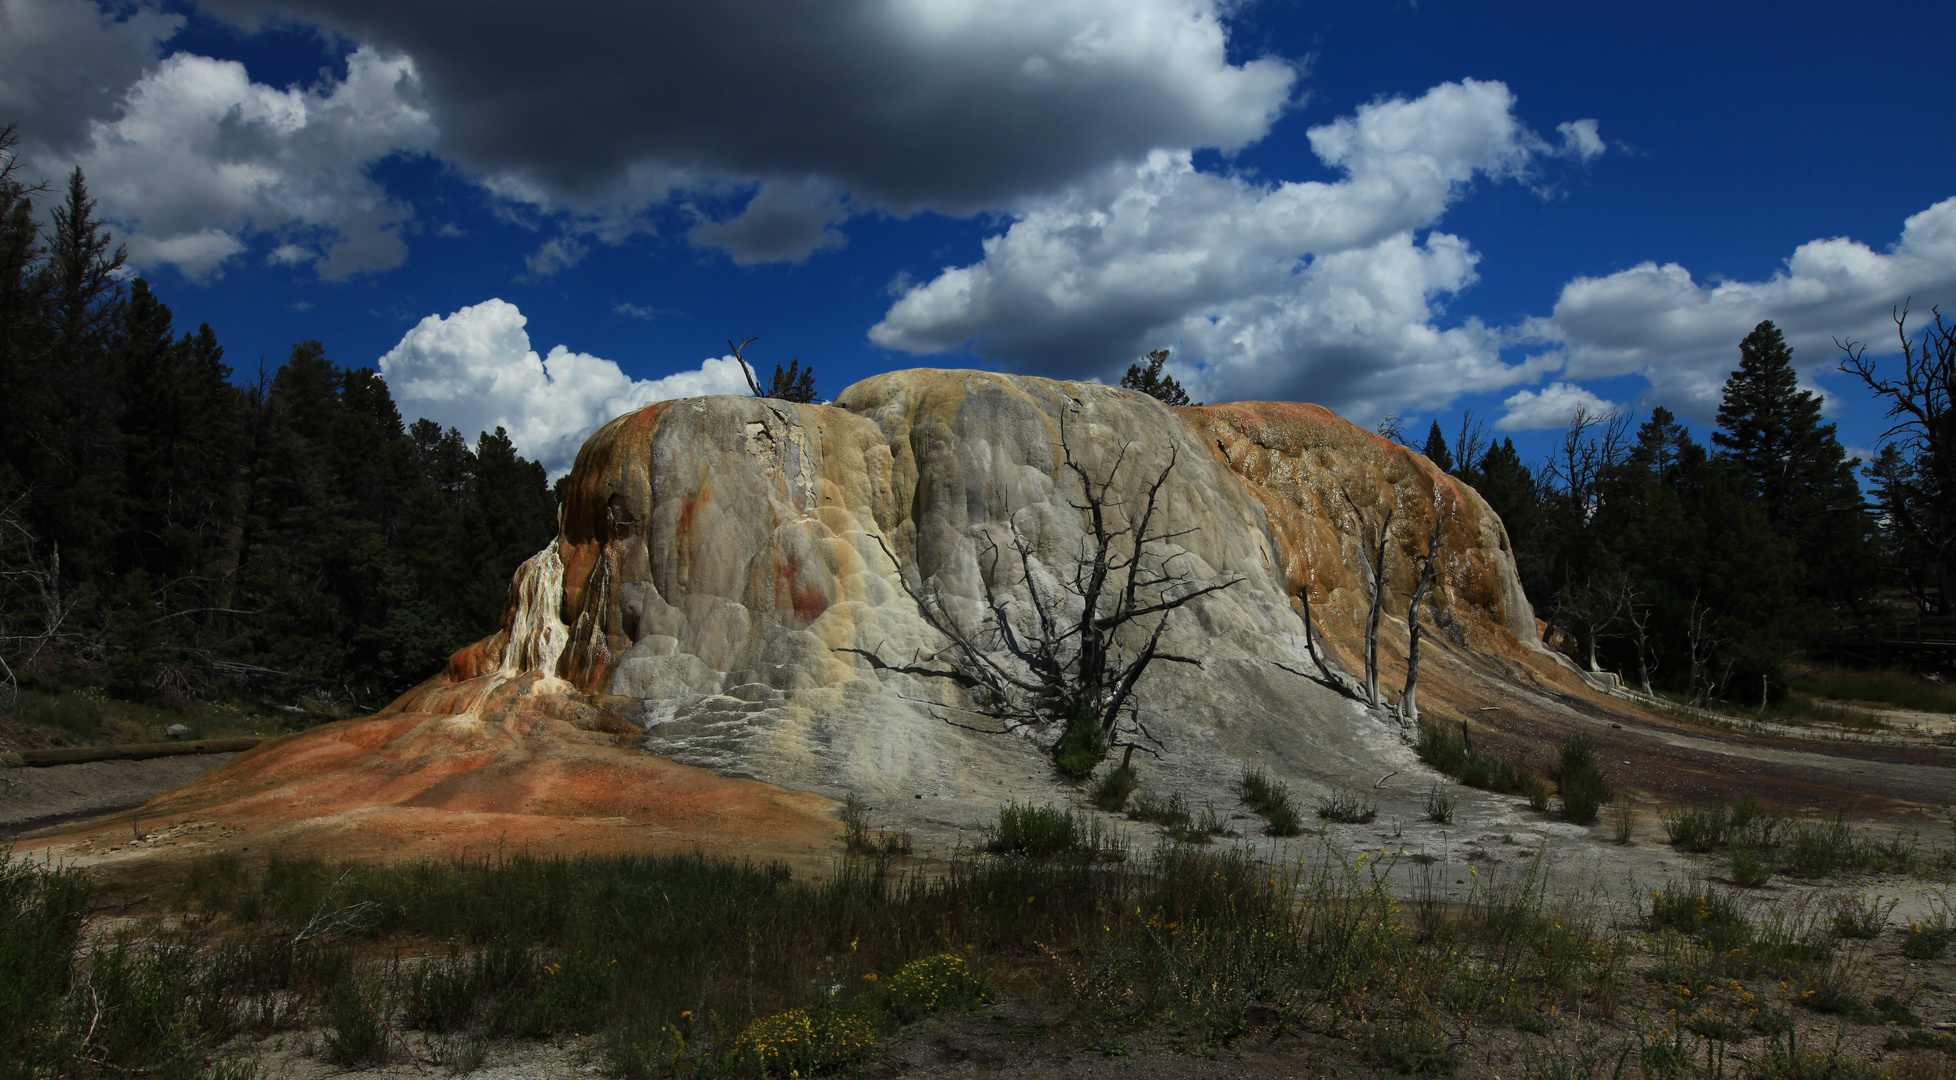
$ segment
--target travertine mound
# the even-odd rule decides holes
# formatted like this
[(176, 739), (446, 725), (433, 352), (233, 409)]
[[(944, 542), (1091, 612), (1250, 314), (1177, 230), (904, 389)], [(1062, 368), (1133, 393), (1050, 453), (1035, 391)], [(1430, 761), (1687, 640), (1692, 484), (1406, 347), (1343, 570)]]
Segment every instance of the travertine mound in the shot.
[[(1056, 789), (1049, 761), (1032, 737), (987, 735), (957, 684), (929, 674), (945, 644), (900, 582), (899, 568), (975, 627), (985, 584), (1025, 598), (1017, 558), (991, 559), (1018, 535), (1031, 544), (1034, 574), (1069, 577), (1085, 534), (1079, 481), (1062, 465), (1067, 452), (1108, 489), (1116, 515), (1136, 505), (1166, 468), (1158, 512), (1175, 551), (1174, 570), (1193, 584), (1235, 582), (1173, 613), (1161, 645), (1200, 664), (1156, 664), (1139, 686), (1143, 720), (1162, 745), (1149, 782), (1227, 794), (1248, 760), (1313, 791), (1416, 765), (1399, 726), (1314, 682), (1297, 597), (1306, 591), (1332, 652), (1356, 673), (1368, 594), (1369, 540), (1392, 508), (1384, 681), (1397, 693), (1414, 556), (1446, 513), (1431, 660), (1423, 670), (1422, 699), (1443, 715), (1501, 682), (1580, 686), (1541, 651), (1500, 522), (1477, 496), (1419, 456), (1312, 406), (1262, 402), (1174, 410), (1122, 388), (971, 371), (911, 370), (865, 379), (825, 406), (726, 396), (662, 402), (611, 421), (584, 445), (570, 480), (559, 540), (519, 570), (501, 628), (375, 718), (307, 733), (244, 756), (173, 798), (178, 807), (246, 807), (261, 817), (398, 806), (590, 819), (631, 801), (632, 767), (614, 756), (651, 753), (717, 773), (834, 797), (857, 792), (932, 840), (982, 823), (1004, 799), (1051, 799)], [(784, 791), (778, 806), (750, 793), (734, 829), (815, 812)]]
[[(976, 735), (946, 720), (980, 723), (952, 682), (892, 669), (929, 666), (944, 644), (898, 581), (898, 563), (976, 625), (985, 574), (996, 588), (1023, 590), (1013, 559), (994, 572), (988, 554), (1017, 534), (1031, 540), (1043, 571), (1066, 574), (1083, 539), (1080, 485), (1062, 465), (1067, 446), (1095, 479), (1113, 479), (1112, 501), (1136, 506), (1173, 457), (1160, 510), (1183, 552), (1174, 565), (1194, 583), (1241, 579), (1175, 614), (1163, 647), (1202, 660), (1201, 667), (1158, 664), (1143, 682), (1143, 719), (1165, 745), (1164, 768), (1232, 772), (1252, 753), (1276, 755), (1306, 775), (1353, 775), (1407, 760), (1398, 728), (1311, 682), (1296, 594), (1308, 588), (1323, 632), (1352, 671), (1358, 666), (1370, 567), (1365, 538), (1390, 508), (1388, 613), (1403, 619), (1417, 552), (1444, 510), (1443, 569), (1434, 602), (1441, 644), (1518, 668), (1544, 668), (1502, 526), (1477, 495), (1415, 454), (1310, 405), (1255, 403), (1175, 410), (1121, 388), (970, 371), (912, 370), (867, 379), (824, 406), (728, 396), (662, 402), (615, 420), (588, 440), (573, 471), (560, 541), (537, 565), (562, 565), (560, 622), (568, 644), (547, 672), (581, 693), (602, 696), (646, 725), (648, 750), (722, 772), (822, 791), (942, 799), (953, 817), (997, 801), (1051, 790), (1043, 759), (1022, 739)], [(507, 631), (458, 656), (445, 679), (453, 685), (511, 665)], [(1396, 687), (1404, 623), (1386, 629), (1387, 683)], [(458, 688), (431, 684), (400, 704), (418, 709)], [(513, 595), (509, 621), (533, 620), (531, 605)]]

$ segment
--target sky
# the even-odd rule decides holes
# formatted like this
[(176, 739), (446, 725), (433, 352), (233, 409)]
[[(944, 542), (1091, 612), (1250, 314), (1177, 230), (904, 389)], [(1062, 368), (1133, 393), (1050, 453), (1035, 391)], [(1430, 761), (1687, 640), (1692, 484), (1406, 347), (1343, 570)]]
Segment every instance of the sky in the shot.
[(19, 122), (21, 170), (57, 181), (78, 165), (136, 270), (190, 328), (209, 322), (242, 380), (278, 365), (294, 342), (317, 338), (338, 363), (382, 370), (403, 412), (474, 432), (503, 425), (525, 453), (561, 473), (586, 435), (611, 416), (659, 398), (745, 390), (727, 340), (757, 338), (745, 353), (765, 374), (793, 357), (814, 366), (824, 397), (865, 376), (910, 366), (969, 367), (1109, 382), (1157, 347), (1197, 399), (1316, 401), (1368, 427), (1395, 413), (1416, 444), (1436, 418), (1451, 435), (1467, 410), (1533, 457), (1547, 451), (1577, 406), (1642, 415), (1662, 404), (1707, 434), (1741, 337), (1766, 318), (1779, 324), (1846, 444), (1864, 454), (1881, 442), (1883, 408), (1838, 369), (1837, 338), (1895, 352), (1895, 307), (1956, 309), (1956, 86), (1933, 46), (1956, 37), (1956, 4), (1585, 4), (1377, 0), (722, 0), (718, 3), (458, 0), (0, 0), (0, 122)]

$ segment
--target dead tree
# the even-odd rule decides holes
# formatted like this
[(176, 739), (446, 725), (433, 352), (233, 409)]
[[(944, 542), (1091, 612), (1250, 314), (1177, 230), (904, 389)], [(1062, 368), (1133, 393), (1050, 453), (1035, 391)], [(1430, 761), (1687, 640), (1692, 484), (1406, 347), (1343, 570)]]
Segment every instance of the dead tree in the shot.
[[(1243, 581), (1240, 575), (1203, 585), (1173, 568), (1182, 553), (1169, 543), (1193, 530), (1154, 531), (1161, 493), (1176, 464), (1176, 452), (1146, 488), (1138, 513), (1130, 515), (1113, 490), (1131, 446), (1123, 448), (1105, 478), (1095, 479), (1076, 456), (1062, 424), (1063, 468), (1079, 482), (1082, 501), (1072, 504), (1083, 516), (1085, 532), (1068, 576), (1037, 574), (1034, 545), (1013, 525), (1008, 554), (989, 539), (979, 553), (984, 614), (970, 627), (950, 610), (936, 587), (912, 578), (897, 562), (899, 580), (926, 622), (950, 643), (937, 657), (949, 668), (910, 666), (898, 670), (953, 679), (968, 690), (977, 712), (996, 726), (961, 725), (996, 735), (1030, 729), (1052, 737), (1048, 746), (1062, 774), (1085, 777), (1113, 746), (1134, 746), (1150, 740), (1135, 711), (1135, 685), (1155, 661), (1200, 665), (1197, 659), (1161, 651), (1159, 642), (1174, 610)], [(1023, 600), (1007, 591), (1012, 584), (1023, 586)]]
[[(1387, 584), (1387, 550), (1395, 509), (1388, 507), (1375, 537), (1366, 539), (1367, 555), (1371, 563), (1369, 579), (1370, 601), (1366, 626), (1363, 689), (1365, 703), (1377, 710), (1383, 703), (1379, 682), (1378, 653), (1378, 636)], [(1347, 491), (1341, 488), (1340, 493), (1362, 526), (1365, 521), (1365, 514)]]
[(767, 397), (757, 378), (757, 373), (745, 360), (743, 354), (745, 347), (758, 340), (758, 337), (750, 337), (736, 344), (732, 339), (728, 339), (728, 346), (731, 354), (741, 369), (753, 396), (758, 398)]
[[(1319, 682), (1356, 701), (1363, 699), (1362, 687), (1348, 675), (1333, 669), (1317, 636), (1311, 607), (1310, 588), (1308, 583), (1297, 592), (1303, 609), (1306, 649), (1319, 673)], [(1280, 663), (1276, 665), (1299, 675), (1305, 674)]]
[(1648, 624), (1653, 605), (1642, 600), (1641, 595), (1626, 581), (1624, 586), (1625, 596), (1625, 616), (1633, 635), (1638, 657), (1640, 684), (1645, 695), (1654, 695), (1651, 682), (1651, 677), (1658, 664), (1648, 637)]
[(1450, 506), (1440, 513), (1433, 526), (1425, 555), (1421, 557), (1418, 577), (1410, 601), (1407, 617), (1409, 628), (1409, 640), (1406, 679), (1400, 703), (1400, 716), (1403, 723), (1414, 726), (1418, 720), (1416, 697), (1422, 630), (1419, 617), (1421, 606), (1426, 602), (1437, 573), (1437, 559), (1445, 525), (1454, 508)]

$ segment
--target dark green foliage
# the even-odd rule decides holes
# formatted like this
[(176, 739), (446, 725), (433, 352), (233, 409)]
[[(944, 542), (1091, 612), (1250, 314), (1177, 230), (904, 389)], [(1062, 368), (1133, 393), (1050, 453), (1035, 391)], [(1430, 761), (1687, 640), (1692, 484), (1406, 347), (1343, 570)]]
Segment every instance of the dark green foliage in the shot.
[(1045, 859), (1061, 858), (1094, 860), (1120, 857), (1099, 819), (1089, 814), (1076, 814), (1068, 808), (1007, 803), (999, 806), (999, 825), (987, 831), (984, 849), (993, 853)]
[(1436, 419), (1432, 424), (1422, 452), (1434, 465), (1444, 472), (1454, 472), (1453, 458), (1439, 423)]
[(1131, 766), (1123, 765), (1110, 771), (1095, 783), (1092, 793), (1092, 798), (1096, 806), (1103, 810), (1117, 813), (1125, 808), (1128, 800), (1139, 785), (1138, 775)]
[(801, 368), (798, 358), (793, 358), (785, 370), (777, 363), (766, 392), (764, 396), (796, 403), (809, 404), (819, 400), (816, 390), (812, 365), (807, 368)]
[(1147, 354), (1145, 366), (1139, 363), (1131, 365), (1122, 378), (1120, 385), (1125, 388), (1137, 390), (1157, 399), (1170, 406), (1187, 406), (1191, 404), (1191, 400), (1183, 387), (1173, 377), (1163, 373), (1163, 367), (1170, 354), (1168, 349), (1156, 349)]
[(1572, 736), (1563, 740), (1559, 749), (1559, 761), (1555, 773), (1565, 817), (1578, 824), (1593, 824), (1600, 806), (1611, 798), (1611, 789), (1596, 759), (1593, 742), (1585, 736)]
[(1534, 810), (1547, 810), (1551, 791), (1546, 780), (1516, 759), (1491, 755), (1469, 742), (1463, 730), (1427, 721), (1421, 721), (1416, 749), (1422, 761), (1467, 786), (1510, 794), (1522, 794)]
[(1794, 556), (1803, 568), (1802, 592), (1829, 600), (1846, 602), (1864, 593), (1871, 582), (1868, 571), (1870, 521), (1863, 510), (1853, 468), (1836, 436), (1834, 425), (1821, 423), (1822, 402), (1817, 394), (1799, 389), (1791, 351), (1778, 328), (1769, 321), (1760, 323), (1740, 344), (1741, 363), (1726, 383), (1712, 442), (1725, 454), (1775, 530), (1794, 542)]
[(1098, 719), (1089, 714), (1070, 717), (1065, 730), (1052, 751), (1056, 769), (1066, 778), (1077, 780), (1090, 776), (1093, 770), (1107, 756), (1107, 744), (1105, 734)]
[(454, 649), (494, 629), (514, 569), (555, 535), (556, 507), (540, 467), (519, 457), (505, 432), (484, 433), (472, 449), (461, 434), (421, 420), (408, 432), (378, 373), (336, 365), (317, 341), (296, 344), (284, 365), (240, 388), (209, 325), (178, 335), (170, 311), (141, 279), (122, 284), (122, 254), (97, 218), (80, 172), (72, 174), (45, 230), (35, 227), (29, 191), (14, 177), (11, 129), (0, 135), (0, 400), (7, 403), (0, 438), (0, 653), (15, 672), (60, 683), (99, 682), (125, 698), (183, 702), (243, 681), (241, 690), (370, 707), (435, 672)]

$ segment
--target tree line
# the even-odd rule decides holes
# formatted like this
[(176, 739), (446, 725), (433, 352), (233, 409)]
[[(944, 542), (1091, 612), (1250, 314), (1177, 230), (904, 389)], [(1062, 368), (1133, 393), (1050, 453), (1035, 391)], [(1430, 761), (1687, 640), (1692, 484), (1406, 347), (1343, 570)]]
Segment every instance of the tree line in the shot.
[(99, 220), (79, 169), (59, 188), (24, 183), (14, 172), (12, 128), (0, 132), (0, 592), (0, 697), (18, 682), (104, 681), (113, 693), (140, 699), (190, 699), (228, 688), (369, 708), (437, 670), (451, 652), (496, 625), (514, 568), (556, 535), (557, 505), (540, 464), (522, 458), (501, 428), (474, 439), (423, 419), (406, 426), (378, 372), (336, 363), (317, 340), (297, 343), (282, 364), (238, 383), (210, 326), (178, 333), (171, 312), (142, 280), (126, 274), (125, 254)]
[[(1956, 571), (1956, 370), (1952, 329), (1941, 321), (1913, 337), (1897, 311), (1905, 374), (1889, 380), (1857, 342), (1842, 342), (1842, 370), (1859, 376), (1898, 420), (1872, 464), (1848, 457), (1816, 394), (1799, 387), (1791, 349), (1773, 322), (1762, 322), (1738, 344), (1738, 364), (1725, 383), (1709, 445), (1698, 442), (1670, 410), (1658, 406), (1636, 427), (1628, 414), (1577, 411), (1550, 457), (1530, 467), (1506, 438), (1495, 444), (1468, 413), (1451, 443), (1435, 421), (1423, 450), (1436, 465), (1475, 486), (1506, 525), (1524, 587), (1546, 625), (1545, 636), (1592, 669), (1612, 670), (1646, 691), (1667, 691), (1701, 703), (1778, 701), (1787, 693), (1786, 662), (1797, 652), (1830, 642), (1845, 620), (1911, 613), (1950, 615)], [(1872, 482), (1864, 494), (1856, 471)]]

